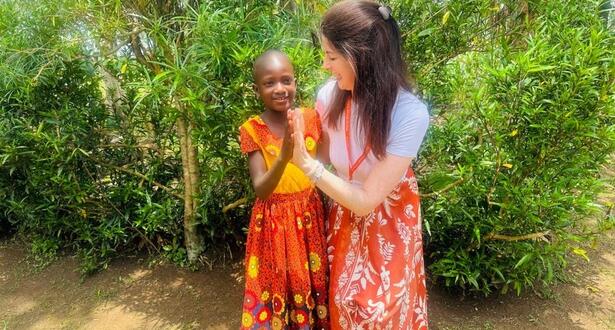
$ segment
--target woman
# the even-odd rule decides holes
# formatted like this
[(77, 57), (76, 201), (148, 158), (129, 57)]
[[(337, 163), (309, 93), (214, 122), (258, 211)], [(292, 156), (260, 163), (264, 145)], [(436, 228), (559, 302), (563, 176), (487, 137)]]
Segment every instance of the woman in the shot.
[(328, 227), (328, 255), (330, 263), (330, 316), (333, 329), (385, 328), (390, 329), (427, 329), (425, 273), (423, 260), (419, 198), (417, 184), (411, 167), (428, 126), (429, 116), (425, 105), (409, 92), (401, 50), (399, 29), (388, 8), (370, 1), (343, 1), (333, 6), (325, 15), (321, 24), (322, 45), (325, 55), (323, 67), (332, 73), (333, 78), (318, 93), (316, 108), (323, 122), (324, 147), (337, 174), (326, 171), (322, 163), (312, 158), (306, 150), (303, 133), (303, 119), (300, 112), (288, 111), (289, 123), (293, 129), (294, 146), (293, 160), (315, 183), (320, 189), (335, 201), (329, 214)]

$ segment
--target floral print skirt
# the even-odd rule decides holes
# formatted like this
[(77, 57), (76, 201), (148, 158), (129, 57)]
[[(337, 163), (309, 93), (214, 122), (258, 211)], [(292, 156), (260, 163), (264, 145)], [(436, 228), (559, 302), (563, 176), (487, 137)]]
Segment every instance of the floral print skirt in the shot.
[(426, 302), (425, 270), (423, 257), (420, 207), (417, 182), (410, 168), (400, 183), (384, 202), (368, 215), (360, 217), (335, 202), (332, 206), (328, 223), (328, 256), (330, 264), (330, 320), (332, 329), (427, 329), (428, 325)]
[(253, 208), (248, 234), (245, 263), (246, 267), (245, 279), (246, 283), (243, 306), (241, 329), (328, 329), (327, 278), (326, 247), (324, 213), (320, 198), (314, 188), (300, 193), (274, 194), (264, 201), (257, 199)]

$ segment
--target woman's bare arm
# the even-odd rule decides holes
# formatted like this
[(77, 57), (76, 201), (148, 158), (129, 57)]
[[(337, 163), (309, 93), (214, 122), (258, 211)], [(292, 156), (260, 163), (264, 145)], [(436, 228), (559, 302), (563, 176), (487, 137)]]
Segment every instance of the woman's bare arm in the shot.
[[(330, 197), (343, 206), (349, 209), (359, 216), (366, 215), (383, 202), (394, 189), (412, 162), (413, 157), (404, 157), (387, 154), (384, 158), (376, 163), (362, 186), (352, 184), (325, 170), (316, 183), (317, 187)], [(293, 156), (293, 162), (306, 173), (313, 173), (318, 166), (322, 166), (308, 154), (303, 138), (303, 132), (299, 130), (293, 130), (294, 145)], [(302, 115), (294, 115), (289, 112), (289, 127), (303, 127), (303, 120)]]

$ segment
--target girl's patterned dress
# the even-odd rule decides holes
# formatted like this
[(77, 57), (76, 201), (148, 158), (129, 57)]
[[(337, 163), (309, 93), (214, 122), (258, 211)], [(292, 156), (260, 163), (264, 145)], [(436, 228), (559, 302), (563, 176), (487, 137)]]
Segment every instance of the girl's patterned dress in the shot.
[[(257, 198), (253, 207), (247, 239), (245, 263), (246, 267), (245, 286), (241, 329), (276, 329), (289, 328), (293, 329), (328, 328), (327, 280), (326, 243), (322, 204), (315, 187), (299, 168), (289, 162), (273, 194), (265, 200)], [(269, 169), (279, 155), (283, 139), (274, 135), (259, 116), (253, 116), (240, 127), (240, 144), (243, 154), (260, 150)], [(305, 139), (307, 149), (314, 157), (321, 133), (320, 121), (316, 112), (311, 109), (303, 109), (306, 124)]]

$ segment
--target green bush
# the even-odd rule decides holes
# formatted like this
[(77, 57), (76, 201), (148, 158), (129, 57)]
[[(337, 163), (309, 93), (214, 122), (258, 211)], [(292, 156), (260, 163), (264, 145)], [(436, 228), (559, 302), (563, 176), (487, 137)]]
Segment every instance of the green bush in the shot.
[(421, 183), (424, 191), (436, 192), (423, 199), (426, 224), (431, 237), (428, 253), (432, 275), (448, 285), (488, 293), (495, 289), (520, 291), (526, 287), (551, 283), (565, 265), (567, 252), (584, 253), (578, 242), (583, 236), (584, 218), (596, 209), (593, 202), (600, 187), (598, 172), (615, 148), (613, 77), (615, 68), (612, 33), (606, 30), (598, 15), (598, 2), (549, 1), (536, 3), (530, 10), (532, 18), (525, 27), (528, 35), (521, 38), (499, 38), (487, 51), (465, 53), (448, 62), (441, 74), (447, 88), (429, 90), (441, 103), (434, 105), (438, 112), (422, 157)]
[[(255, 57), (268, 48), (275, 47), (287, 51), (296, 65), (299, 84), (299, 103), (308, 104), (323, 76), (318, 73), (319, 53), (312, 43), (309, 26), (315, 17), (314, 12), (300, 6), (296, 12), (285, 11), (274, 2), (206, 2), (181, 10), (175, 7), (167, 16), (159, 15), (157, 4), (147, 4), (142, 9), (116, 3), (91, 4), (79, 1), (51, 1), (42, 6), (11, 2), (0, 4), (0, 60), (0, 161), (0, 229), (20, 232), (31, 240), (33, 253), (46, 257), (62, 248), (73, 248), (81, 257), (84, 274), (104, 267), (112, 257), (131, 250), (144, 249), (163, 254), (179, 264), (185, 264), (186, 250), (183, 246), (182, 166), (175, 121), (181, 115), (171, 101), (178, 98), (194, 126), (191, 136), (197, 148), (201, 175), (196, 219), (207, 251), (230, 251), (243, 241), (251, 193), (245, 158), (238, 152), (238, 127), (248, 116), (262, 111), (251, 87), (251, 64)], [(139, 9), (149, 16), (144, 19), (142, 37), (153, 43), (154, 63), (162, 68), (157, 75), (132, 55), (122, 36), (128, 28), (125, 13)], [(167, 51), (165, 40), (169, 35), (184, 36), (183, 46)], [(224, 207), (241, 198), (249, 198), (235, 208), (222, 213)], [(92, 12), (96, 20), (84, 22), (80, 13), (85, 10)], [(169, 54), (175, 57), (171, 62), (161, 62)], [(54, 24), (41, 25), (44, 20)], [(174, 33), (178, 24), (183, 27)]]

